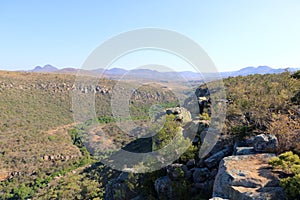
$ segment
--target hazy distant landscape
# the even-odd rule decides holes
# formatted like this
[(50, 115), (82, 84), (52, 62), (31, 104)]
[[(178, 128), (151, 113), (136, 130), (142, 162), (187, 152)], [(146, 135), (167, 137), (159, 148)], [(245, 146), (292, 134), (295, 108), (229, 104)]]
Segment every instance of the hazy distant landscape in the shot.
[[(88, 74), (94, 74), (105, 77), (118, 79), (124, 75), (126, 75), (126, 77), (138, 79), (139, 78), (154, 80), (170, 80), (175, 79), (173, 78), (177, 76), (181, 76), (189, 80), (201, 80), (203, 76), (212, 78), (221, 76), (222, 78), (226, 78), (230, 76), (244, 76), (254, 74), (271, 74), (282, 73), (286, 71), (294, 72), (300, 69), (300, 68), (282, 68), (276, 69), (266, 66), (260, 66), (256, 67), (246, 67), (236, 71), (222, 72), (215, 74), (202, 73), (202, 72), (183, 71), (165, 72), (160, 72), (155, 70), (147, 69), (143, 69), (127, 70), (123, 68), (101, 69), (101, 68), (85, 72)], [(53, 73), (68, 73), (75, 74), (82, 69), (72, 68), (67, 68), (59, 69), (49, 64), (42, 67), (38, 66), (31, 70), (28, 71), (32, 72)]]

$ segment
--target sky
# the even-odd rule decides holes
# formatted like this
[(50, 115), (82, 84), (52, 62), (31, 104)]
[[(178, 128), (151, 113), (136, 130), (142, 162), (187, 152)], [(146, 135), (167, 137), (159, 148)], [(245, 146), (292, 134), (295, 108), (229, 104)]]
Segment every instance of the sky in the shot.
[[(217, 0), (207, 1), (197, 0), (193, 1), (167, 0), (163, 1), (113, 0), (108, 1), (100, 0), (96, 1), (56, 0), (47, 1), (31, 0), (6, 0), (0, 2), (0, 70), (24, 70), (49, 64), (59, 68), (70, 67), (80, 68), (91, 53), (100, 45), (109, 39), (121, 33), (137, 29), (150, 27), (171, 30), (184, 35), (200, 45), (212, 60), (219, 71), (231, 71), (250, 66), (266, 65), (275, 68), (300, 67), (300, 0)], [(111, 65), (115, 67), (134, 68), (138, 66), (150, 64), (163, 64), (184, 71), (190, 67), (184, 60), (169, 53), (147, 50), (125, 55)]]

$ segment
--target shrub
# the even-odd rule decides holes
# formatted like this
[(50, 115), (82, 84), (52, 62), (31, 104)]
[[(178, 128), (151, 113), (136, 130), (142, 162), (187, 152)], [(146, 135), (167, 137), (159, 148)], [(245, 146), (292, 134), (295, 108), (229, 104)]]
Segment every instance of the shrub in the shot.
[(300, 70), (298, 71), (296, 71), (292, 76), (292, 78), (300, 79)]
[(204, 113), (200, 114), (200, 120), (211, 120), (211, 119), (208, 113)]
[[(283, 170), (285, 173), (290, 174), (292, 173), (295, 174), (295, 172), (297, 172), (297, 165), (299, 168), (300, 164), (300, 159), (298, 155), (296, 154), (292, 154), (294, 153), (290, 151), (279, 155), (279, 157), (274, 158), (269, 161), (269, 165), (270, 164), (275, 168), (277, 168)], [(295, 169), (296, 171), (294, 171)]]
[(279, 157), (273, 158), (269, 161), (269, 164), (276, 168), (283, 170), (288, 176), (287, 178), (283, 178), (280, 180), (280, 184), (285, 190), (287, 194), (289, 199), (299, 199), (300, 197), (300, 189), (299, 191), (300, 185), (300, 159), (298, 155), (296, 154), (292, 154), (294, 153), (290, 151), (279, 155)]
[(49, 136), (48, 137), (49, 142), (50, 141), (54, 141), (55, 140), (55, 136), (51, 135)]
[(13, 192), (15, 196), (18, 199), (23, 199), (21, 200), (28, 198), (29, 198), (33, 195), (34, 191), (32, 190), (33, 189), (27, 186), (23, 183), (17, 188), (16, 189), (15, 188)]
[(181, 155), (180, 160), (180, 161), (184, 163), (191, 159), (198, 159), (198, 148), (195, 146), (191, 144), (184, 154)]
[(289, 199), (299, 199), (300, 197), (300, 189), (299, 191), (300, 185), (300, 174), (296, 174), (295, 176), (281, 179), (280, 183), (281, 185), (285, 190), (287, 194)]
[(254, 128), (253, 126), (234, 126), (236, 127), (232, 127), (230, 132), (232, 136), (233, 135), (236, 138), (240, 140), (250, 136), (253, 135), (253, 132), (252, 132)]

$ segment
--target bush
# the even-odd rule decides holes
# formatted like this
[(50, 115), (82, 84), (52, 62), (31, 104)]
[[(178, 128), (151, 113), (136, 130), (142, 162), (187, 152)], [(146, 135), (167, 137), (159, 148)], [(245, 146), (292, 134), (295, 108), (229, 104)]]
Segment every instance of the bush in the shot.
[(32, 190), (33, 189), (27, 186), (23, 183), (17, 188), (13, 190), (15, 191), (13, 191), (14, 195), (17, 199), (23, 199), (21, 200), (28, 198), (29, 198), (33, 195), (34, 191)]
[(198, 159), (198, 148), (195, 146), (191, 144), (184, 154), (181, 155), (180, 160), (180, 161), (184, 163), (191, 159)]
[(232, 136), (233, 135), (236, 138), (240, 140), (245, 139), (245, 138), (253, 135), (253, 133), (254, 127), (252, 126), (234, 126), (236, 127), (232, 127), (230, 132)]
[(296, 154), (292, 154), (294, 153), (290, 151), (282, 154), (277, 157), (270, 160), (269, 163), (271, 165), (275, 168), (283, 170), (288, 176), (287, 178), (282, 178), (280, 181), (280, 185), (283, 187), (287, 194), (289, 199), (299, 199), (300, 197), (300, 189), (299, 191), (300, 185), (300, 159), (298, 155)]
[(200, 116), (200, 120), (211, 120), (211, 119), (208, 113), (203, 113), (201, 114), (200, 114), (199, 118)]
[(300, 174), (294, 175), (296, 176), (281, 179), (280, 183), (281, 185), (285, 190), (287, 194), (289, 199), (300, 199), (300, 189), (299, 191), (300, 185)]
[(296, 71), (292, 76), (292, 78), (300, 79), (300, 70), (298, 71)]
[(49, 137), (48, 135), (48, 140), (51, 141), (51, 142), (55, 140), (55, 136), (51, 135)]
[(300, 166), (300, 159), (298, 155), (296, 154), (292, 154), (294, 153), (290, 151), (279, 155), (279, 157), (274, 158), (269, 161), (269, 164), (273, 166), (275, 168), (283, 170), (285, 173), (289, 174), (293, 173), (294, 175), (298, 171), (299, 174), (299, 170), (297, 170)]

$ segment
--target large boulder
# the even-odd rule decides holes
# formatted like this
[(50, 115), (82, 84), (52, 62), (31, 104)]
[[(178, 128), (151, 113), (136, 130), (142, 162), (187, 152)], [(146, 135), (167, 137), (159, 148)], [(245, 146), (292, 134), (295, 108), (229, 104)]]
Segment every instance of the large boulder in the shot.
[(171, 164), (166, 167), (168, 177), (172, 180), (179, 180), (184, 179), (185, 175), (185, 173), (183, 169), (183, 165), (181, 164)]
[(209, 172), (208, 168), (195, 168), (193, 174), (193, 179), (194, 183), (199, 183), (203, 182), (208, 179), (208, 178), (210, 175), (210, 170)]
[(190, 112), (193, 119), (197, 118), (198, 117), (199, 117), (200, 110), (199, 109), (198, 98), (194, 95), (191, 96), (186, 99), (185, 99), (183, 107), (184, 107)]
[(213, 197), (220, 197), (225, 199), (238, 200), (270, 200), (287, 199), (284, 190), (279, 185), (278, 179), (272, 172), (268, 162), (271, 158), (275, 156), (274, 154), (256, 154), (254, 155), (246, 155), (232, 156), (226, 157), (221, 161), (219, 166), (219, 170), (214, 183)]
[(201, 128), (198, 120), (194, 120), (194, 121), (187, 122), (183, 127), (183, 133), (184, 137), (190, 138), (195, 145), (196, 145), (200, 142), (199, 139), (194, 139), (199, 137), (194, 137), (200, 132)]
[(130, 189), (126, 182), (127, 179), (128, 181), (128, 173), (124, 173), (124, 172), (120, 174), (119, 177), (110, 180), (106, 186), (105, 191), (105, 200), (129, 200), (134, 198), (138, 196), (138, 194)]
[(258, 153), (254, 150), (254, 147), (236, 147), (235, 150), (234, 154), (237, 155), (247, 155), (254, 154)]
[(189, 162), (186, 163), (186, 166), (190, 169), (194, 167), (195, 167), (196, 163), (195, 159), (191, 159), (187, 161)]
[(176, 107), (174, 108), (168, 108), (166, 111), (166, 112), (168, 115), (172, 114), (176, 116), (176, 119), (175, 120), (185, 123), (192, 121), (192, 117), (190, 112), (185, 108), (181, 107)]
[(176, 197), (173, 190), (172, 189), (172, 183), (171, 179), (167, 176), (157, 178), (154, 184), (154, 187), (156, 192), (158, 196), (158, 199), (176, 199)]
[(255, 151), (260, 152), (269, 153), (273, 153), (277, 152), (278, 148), (278, 140), (275, 135), (270, 134), (268, 135), (262, 134), (255, 136), (253, 144)]
[(204, 161), (204, 162), (207, 167), (212, 168), (218, 165), (221, 160), (226, 156), (230, 155), (232, 152), (231, 148), (229, 146), (224, 149), (214, 154), (205, 160)]
[(194, 185), (193, 189), (194, 189), (199, 193), (200, 193), (202, 197), (211, 197), (212, 195), (214, 181), (213, 179), (209, 179), (204, 182), (200, 183), (194, 183)]

